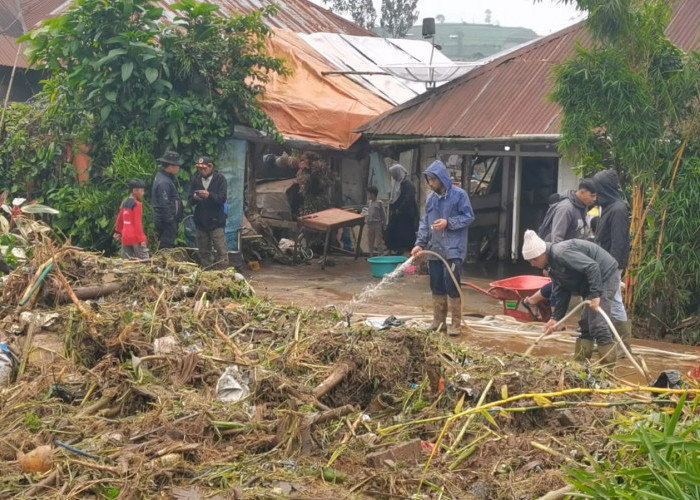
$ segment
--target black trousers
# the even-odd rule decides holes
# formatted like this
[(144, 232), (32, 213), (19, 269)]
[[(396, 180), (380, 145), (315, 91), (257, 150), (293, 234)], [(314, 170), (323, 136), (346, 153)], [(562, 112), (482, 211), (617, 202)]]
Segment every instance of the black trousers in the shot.
[(178, 230), (178, 224), (175, 220), (167, 221), (160, 219), (154, 219), (154, 223), (159, 242), (159, 249), (165, 249), (174, 248)]

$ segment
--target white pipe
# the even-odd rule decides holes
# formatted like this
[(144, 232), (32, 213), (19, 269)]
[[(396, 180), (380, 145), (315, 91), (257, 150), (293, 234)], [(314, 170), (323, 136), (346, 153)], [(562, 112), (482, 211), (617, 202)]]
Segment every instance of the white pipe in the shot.
[(518, 260), (519, 235), (520, 223), (520, 204), (522, 185), (522, 159), (520, 155), (520, 145), (516, 145), (515, 170), (513, 191), (514, 189), (512, 231), (511, 246), (511, 258), (514, 262)]

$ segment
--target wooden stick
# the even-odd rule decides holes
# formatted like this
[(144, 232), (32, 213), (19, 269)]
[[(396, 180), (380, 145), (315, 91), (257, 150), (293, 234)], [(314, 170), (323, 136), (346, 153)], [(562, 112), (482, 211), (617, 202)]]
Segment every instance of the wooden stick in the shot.
[(29, 355), (33, 341), (34, 334), (38, 328), (38, 321), (36, 315), (35, 315), (30, 322), (28, 328), (27, 336), (25, 341), (24, 350), (22, 354), (22, 359), (18, 371), (18, 378), (22, 377), (25, 371)]
[(93, 469), (111, 473), (116, 475), (120, 475), (121, 471), (118, 467), (109, 466), (92, 463), (76, 459), (71, 459), (70, 463)]
[(80, 313), (88, 319), (93, 319), (93, 313), (89, 311), (75, 294), (72, 288), (65, 277), (61, 271), (59, 266), (55, 266), (53, 270), (56, 275), (73, 303), (75, 304), (78, 309)]
[(25, 497), (30, 498), (35, 497), (36, 494), (43, 489), (49, 487), (54, 484), (58, 477), (58, 470), (54, 470), (45, 478), (36, 484), (31, 488), (25, 492)]
[(329, 420), (340, 418), (356, 411), (353, 405), (348, 404), (344, 406), (321, 412), (308, 415), (302, 419), (300, 428), (301, 448), (301, 453), (305, 455), (310, 453), (312, 450), (312, 445), (311, 430), (312, 426), (323, 423)]
[(348, 374), (356, 368), (355, 362), (349, 359), (345, 359), (340, 361), (335, 367), (329, 376), (318, 386), (314, 389), (313, 394), (316, 398), (320, 398), (328, 393), (347, 377)]
[(214, 328), (215, 333), (230, 346), (233, 352), (237, 359), (236, 363), (245, 365), (250, 366), (254, 366), (256, 363), (249, 359), (245, 354), (220, 328), (218, 324), (218, 317), (217, 319)]
[(573, 485), (568, 485), (557, 490), (552, 491), (538, 498), (537, 500), (561, 500), (565, 498), (569, 493), (573, 491), (574, 487)]

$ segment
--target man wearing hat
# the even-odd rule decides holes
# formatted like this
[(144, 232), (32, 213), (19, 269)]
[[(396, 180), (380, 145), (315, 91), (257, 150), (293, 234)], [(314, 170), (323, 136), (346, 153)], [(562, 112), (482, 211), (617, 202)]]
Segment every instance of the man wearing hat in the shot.
[(552, 333), (557, 322), (566, 315), (572, 294), (577, 294), (590, 301), (590, 307), (584, 310), (583, 317), (590, 327), (576, 340), (575, 359), (582, 362), (592, 357), (594, 342), (597, 342), (599, 352), (606, 364), (614, 364), (616, 359), (615, 344), (610, 330), (604, 318), (598, 311), (602, 309), (609, 317), (615, 296), (620, 285), (617, 260), (595, 243), (579, 239), (568, 240), (557, 243), (545, 243), (533, 230), (527, 230), (524, 235), (523, 258), (529, 261), (532, 266), (542, 269), (548, 268), (553, 285), (553, 294), (556, 298), (556, 307), (545, 329), (545, 333)]
[(157, 160), (163, 166), (157, 174), (153, 183), (151, 199), (153, 212), (155, 229), (158, 237), (160, 249), (174, 248), (178, 230), (178, 224), (183, 212), (182, 202), (176, 184), (176, 177), (179, 172), (182, 161), (178, 152), (168, 151)]
[(190, 198), (194, 207), (194, 218), (200, 262), (201, 266), (206, 269), (212, 268), (223, 269), (228, 268), (228, 250), (225, 235), (225, 229), (227, 214), (227, 182), (224, 176), (214, 169), (213, 160), (207, 156), (202, 156), (197, 159), (196, 167), (198, 172), (191, 181)]

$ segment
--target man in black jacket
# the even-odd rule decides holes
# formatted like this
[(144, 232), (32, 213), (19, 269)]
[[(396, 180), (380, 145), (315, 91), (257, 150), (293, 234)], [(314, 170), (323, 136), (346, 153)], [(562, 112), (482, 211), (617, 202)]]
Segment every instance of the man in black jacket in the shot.
[[(629, 262), (630, 248), (630, 214), (629, 207), (621, 196), (618, 176), (616, 170), (611, 169), (596, 173), (593, 178), (596, 188), (598, 202), (601, 207), (601, 213), (595, 233), (595, 243), (599, 245), (614, 257), (618, 265), (618, 278), (620, 279)], [(618, 290), (611, 308), (611, 319), (627, 348), (630, 349), (631, 333), (631, 326), (628, 320), (622, 299), (622, 291)]]
[(224, 176), (214, 169), (213, 160), (206, 156), (198, 158), (196, 166), (198, 172), (193, 178), (191, 183), (190, 198), (194, 206), (194, 219), (197, 235), (197, 242), (201, 267), (207, 269), (211, 268), (224, 269), (228, 267), (228, 250), (225, 235), (225, 229), (227, 213), (227, 182)]
[(586, 240), (574, 239), (553, 244), (544, 242), (534, 231), (528, 230), (525, 234), (523, 248), (523, 258), (529, 261), (532, 266), (542, 269), (548, 268), (553, 284), (553, 292), (557, 303), (551, 318), (544, 331), (552, 334), (555, 324), (565, 316), (573, 293), (591, 301), (590, 307), (585, 309), (583, 315), (589, 326), (588, 331), (583, 332), (576, 342), (575, 357), (576, 361), (585, 361), (592, 356), (594, 341), (598, 343), (598, 350), (606, 363), (613, 364), (616, 359), (615, 344), (610, 330), (602, 315), (597, 312), (601, 309), (609, 315), (614, 297), (619, 287), (619, 276), (617, 263), (613, 257), (599, 246)]
[(183, 212), (182, 202), (176, 184), (176, 177), (182, 164), (182, 160), (177, 152), (167, 151), (163, 156), (157, 160), (163, 166), (156, 176), (152, 188), (151, 200), (153, 212), (155, 229), (158, 237), (160, 249), (174, 248), (178, 230), (178, 225)]

